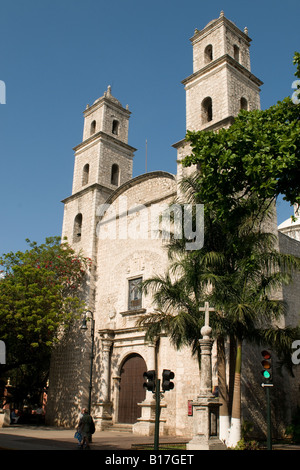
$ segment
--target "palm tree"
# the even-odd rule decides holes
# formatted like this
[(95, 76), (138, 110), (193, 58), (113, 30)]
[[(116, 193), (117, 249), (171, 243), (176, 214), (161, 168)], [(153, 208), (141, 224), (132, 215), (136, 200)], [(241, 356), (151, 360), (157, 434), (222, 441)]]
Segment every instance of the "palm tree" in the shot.
[(275, 238), (273, 234), (257, 231), (253, 227), (250, 233), (245, 233), (241, 238), (243, 242), (243, 253), (237, 257), (231, 256), (231, 269), (224, 272), (214, 277), (214, 287), (211, 293), (210, 300), (217, 309), (222, 309), (225, 314), (226, 321), (223, 326), (230, 324), (228, 332), (236, 339), (236, 360), (230, 436), (229, 445), (234, 446), (240, 440), (241, 420), (241, 378), (242, 344), (245, 339), (258, 344), (268, 343), (281, 352), (285, 351), (299, 333), (299, 329), (280, 329), (275, 327), (276, 323), (285, 313), (285, 307), (284, 303), (273, 298), (274, 293), (278, 287), (291, 282), (291, 270), (299, 268), (299, 260), (289, 255), (282, 255), (274, 249)]
[[(231, 422), (230, 444), (234, 446), (240, 438), (241, 406), (241, 390), (240, 386), (242, 346), (244, 340), (261, 343), (267, 340), (283, 352), (290, 346), (295, 330), (278, 333), (278, 328), (268, 327), (284, 314), (284, 304), (272, 298), (272, 294), (277, 287), (290, 281), (292, 268), (299, 268), (299, 260), (291, 256), (279, 254), (276, 248), (276, 235), (262, 230), (262, 221), (266, 219), (266, 213), (260, 214), (252, 209), (258, 206), (253, 198), (247, 205), (243, 202), (243, 212), (235, 211), (234, 223), (226, 226), (220, 224), (212, 214), (205, 214), (205, 236), (203, 249), (194, 251), (185, 251), (185, 240), (172, 238), (168, 247), (170, 266), (165, 276), (155, 276), (143, 282), (142, 289), (146, 295), (151, 289), (157, 311), (141, 318), (138, 323), (145, 328), (149, 339), (157, 336), (162, 332), (168, 334), (173, 344), (178, 348), (184, 344), (190, 345), (194, 354), (199, 354), (199, 340), (203, 323), (203, 314), (198, 310), (206, 299), (216, 308), (210, 320), (218, 348), (218, 365), (219, 397), (222, 404), (220, 412), (220, 421), (225, 421), (223, 428), (228, 429), (230, 412), (232, 407)], [(234, 380), (229, 388), (226, 385), (224, 342), (230, 336), (231, 345), (235, 353), (235, 363)], [(197, 203), (197, 175), (182, 181), (183, 195), (186, 201)], [(227, 440), (226, 434), (221, 434), (221, 438)]]

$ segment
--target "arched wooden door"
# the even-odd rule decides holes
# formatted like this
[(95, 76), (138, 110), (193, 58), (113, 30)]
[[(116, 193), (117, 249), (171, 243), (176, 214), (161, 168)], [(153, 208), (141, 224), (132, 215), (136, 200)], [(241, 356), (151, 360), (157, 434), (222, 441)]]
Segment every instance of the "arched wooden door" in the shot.
[(143, 374), (147, 369), (146, 363), (142, 357), (137, 354), (131, 354), (124, 362), (121, 368), (120, 378), (119, 400), (118, 423), (134, 424), (141, 415), (141, 408), (137, 404), (143, 401), (146, 395), (146, 391), (143, 387), (144, 380), (143, 378)]

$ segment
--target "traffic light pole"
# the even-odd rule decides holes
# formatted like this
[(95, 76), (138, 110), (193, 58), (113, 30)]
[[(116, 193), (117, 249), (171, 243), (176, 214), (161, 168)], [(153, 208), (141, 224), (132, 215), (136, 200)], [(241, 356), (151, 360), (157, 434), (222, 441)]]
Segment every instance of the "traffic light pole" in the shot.
[(267, 450), (272, 450), (272, 441), (271, 422), (271, 415), (270, 396), (270, 387), (267, 386), (266, 389), (267, 407)]
[[(152, 392), (155, 396), (155, 418), (154, 441), (154, 450), (159, 450), (159, 435), (160, 413), (160, 407), (161, 393), (160, 386), (161, 388), (161, 383), (160, 379), (156, 379), (156, 374), (155, 370), (151, 370), (146, 372), (142, 375), (146, 381), (143, 386), (143, 387)], [(163, 379), (162, 386), (163, 391), (171, 390), (174, 388), (174, 384), (171, 381), (175, 376), (174, 372), (170, 370), (164, 369), (162, 375)]]
[(155, 423), (154, 442), (154, 450), (159, 450), (159, 432), (160, 412), (160, 379), (157, 379), (156, 383), (155, 396), (156, 401), (155, 418)]
[(267, 417), (267, 450), (272, 450), (272, 437), (271, 418), (271, 414), (270, 391), (270, 387), (273, 387), (272, 378), (272, 356), (269, 350), (262, 350), (261, 353), (263, 357), (263, 361), (261, 363), (263, 367), (262, 374), (264, 379), (262, 384), (262, 387), (266, 388), (266, 395)]

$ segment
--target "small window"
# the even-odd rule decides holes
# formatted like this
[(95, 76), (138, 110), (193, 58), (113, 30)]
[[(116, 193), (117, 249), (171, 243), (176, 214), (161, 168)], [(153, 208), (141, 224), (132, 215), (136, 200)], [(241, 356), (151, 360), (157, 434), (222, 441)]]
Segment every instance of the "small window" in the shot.
[(113, 120), (112, 127), (112, 132), (114, 135), (118, 135), (119, 133), (119, 121), (115, 120)]
[(243, 110), (248, 110), (248, 102), (246, 98), (242, 97), (240, 101), (240, 109)]
[(83, 169), (82, 178), (82, 185), (84, 185), (88, 184), (89, 180), (89, 164), (85, 164), (87, 165), (84, 165)]
[(212, 121), (213, 117), (212, 100), (210, 97), (208, 97), (204, 99), (202, 103), (202, 110), (201, 108), (202, 115), (202, 124)]
[(239, 62), (240, 58), (240, 50), (238, 46), (236, 45), (234, 45), (234, 59)]
[(212, 61), (213, 59), (213, 47), (210, 43), (210, 45), (206, 46), (204, 53), (204, 57), (205, 61), (206, 64)]
[(94, 134), (96, 130), (96, 122), (94, 119), (91, 124), (90, 131), (90, 135)]
[(140, 287), (142, 281), (142, 277), (141, 277), (129, 280), (129, 284), (128, 303), (128, 310), (133, 310), (140, 309), (142, 306), (142, 295)]
[(77, 242), (81, 240), (82, 230), (82, 214), (80, 213), (76, 215), (74, 222), (73, 236), (74, 242)]
[(117, 164), (113, 164), (112, 166), (111, 173), (111, 184), (118, 186), (119, 184), (119, 166)]

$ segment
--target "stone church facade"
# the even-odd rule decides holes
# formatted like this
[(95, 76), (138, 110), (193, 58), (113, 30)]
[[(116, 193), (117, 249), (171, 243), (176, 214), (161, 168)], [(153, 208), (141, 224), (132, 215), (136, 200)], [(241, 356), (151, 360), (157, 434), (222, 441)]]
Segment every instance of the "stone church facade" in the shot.
[[(92, 267), (85, 287), (86, 305), (95, 322), (95, 340), (93, 365), (92, 412), (98, 429), (123, 425), (132, 427), (134, 434), (153, 435), (155, 406), (152, 393), (143, 388), (143, 372), (154, 369), (160, 378), (163, 369), (170, 369), (175, 373), (174, 390), (165, 393), (162, 401), (161, 434), (192, 436), (192, 418), (188, 412), (189, 402), (197, 397), (200, 381), (198, 362), (187, 347), (175, 351), (166, 335), (154, 344), (145, 341), (145, 332), (135, 326), (137, 319), (154, 308), (151, 296), (142, 296), (136, 288), (139, 282), (156, 274), (164, 274), (169, 264), (164, 241), (153, 233), (153, 210), (172, 202), (178, 191), (178, 182), (182, 176), (182, 168), (179, 162), (177, 175), (161, 171), (148, 173), (132, 178), (132, 171), (135, 148), (128, 143), (129, 109), (121, 104), (112, 94), (111, 87), (84, 112), (83, 141), (75, 147), (75, 159), (72, 194), (63, 201), (65, 207), (62, 234), (74, 248), (93, 260)], [(220, 17), (212, 21), (201, 30), (196, 30), (191, 40), (193, 51), (193, 73), (183, 81), (186, 92), (186, 130), (218, 129), (229, 126), (240, 109), (260, 109), (260, 87), (263, 83), (251, 72), (249, 47), (251, 39), (246, 28), (243, 32), (221, 12)], [(53, 354), (48, 395), (47, 420), (50, 425), (74, 426), (77, 422), (80, 408), (87, 405), (89, 381), (90, 347), (90, 334), (85, 335), (76, 324)], [(179, 161), (190, 152), (184, 139), (174, 144)], [(299, 302), (293, 297), (291, 317), (296, 322), (300, 309)], [(289, 238), (284, 235), (285, 249), (289, 251)]]

